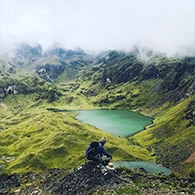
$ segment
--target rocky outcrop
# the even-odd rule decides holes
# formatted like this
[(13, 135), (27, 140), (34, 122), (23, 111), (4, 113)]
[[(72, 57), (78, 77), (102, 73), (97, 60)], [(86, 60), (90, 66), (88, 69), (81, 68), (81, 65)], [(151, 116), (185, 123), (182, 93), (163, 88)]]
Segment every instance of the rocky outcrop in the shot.
[(20, 186), (20, 179), (19, 175), (14, 174), (12, 175), (8, 175), (10, 176), (5, 175), (1, 175), (0, 178), (0, 194), (6, 194), (13, 188)]
[(194, 110), (195, 106), (195, 101), (192, 101), (189, 105), (187, 110), (188, 112), (185, 117), (185, 119), (186, 119), (190, 120), (190, 124), (194, 126), (195, 126), (195, 108)]
[(25, 86), (21, 84), (20, 85), (18, 84), (10, 84), (0, 87), (0, 99), (2, 99), (8, 95), (11, 94), (18, 94), (25, 93)]
[(18, 94), (18, 90), (19, 86), (15, 85), (7, 85), (9, 86), (5, 86), (0, 89), (0, 98), (3, 99), (6, 95), (11, 94)]
[(4, 90), (7, 95), (8, 94), (17, 94), (18, 92), (18, 86), (16, 85), (8, 85), (10, 86), (4, 87)]
[(119, 173), (115, 171), (112, 171), (107, 169), (102, 165), (96, 165), (92, 163), (87, 163), (84, 165), (79, 167), (69, 174), (62, 178), (58, 184), (52, 189), (52, 193), (53, 195), (68, 194), (75, 194), (82, 195), (87, 193), (91, 194), (93, 193), (102, 187), (102, 186), (111, 192), (114, 192), (119, 184), (123, 185), (128, 182), (121, 177), (120, 177)]
[(161, 175), (153, 175), (147, 172), (142, 168), (134, 170), (125, 169), (111, 170), (106, 169), (103, 165), (98, 165), (88, 162), (84, 164), (72, 171), (61, 169), (54, 169), (43, 172), (35, 173), (31, 172), (27, 173), (10, 175), (4, 175), (6, 174), (0, 176), (0, 194), (3, 195), (7, 194), (18, 195), (75, 195), (98, 194), (105, 194), (109, 195), (118, 194), (136, 194), (155, 195), (155, 194), (162, 195), (179, 195), (192, 194), (195, 190), (195, 179), (191, 178), (177, 178), (173, 175), (168, 177)]

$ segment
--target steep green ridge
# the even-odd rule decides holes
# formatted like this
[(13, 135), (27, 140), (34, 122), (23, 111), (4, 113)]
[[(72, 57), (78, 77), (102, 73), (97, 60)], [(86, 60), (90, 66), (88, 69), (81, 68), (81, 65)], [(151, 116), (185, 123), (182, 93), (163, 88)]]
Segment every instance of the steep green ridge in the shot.
[(145, 131), (133, 136), (134, 141), (151, 149), (153, 148), (157, 157), (157, 161), (163, 164), (167, 167), (169, 167), (179, 172), (187, 173), (188, 172), (184, 167), (190, 167), (189, 174), (194, 175), (195, 171), (194, 161), (190, 162), (186, 162), (189, 157), (194, 153), (195, 140), (194, 129), (194, 125), (192, 125), (192, 120), (186, 119), (186, 112), (187, 114), (189, 109), (188, 105), (195, 100), (194, 94), (192, 97), (186, 99), (186, 100), (182, 101), (176, 105), (172, 106), (167, 109), (163, 111), (155, 117), (153, 125), (147, 127)]
[[(0, 91), (2, 100), (0, 110), (1, 123), (0, 134), (2, 138), (0, 142), (2, 149), (0, 153), (0, 163), (3, 170), (15, 172), (46, 169), (56, 167), (73, 168), (84, 161), (83, 152), (90, 141), (104, 136), (108, 137), (109, 141), (107, 148), (113, 155), (115, 160), (144, 160), (157, 161), (168, 167), (185, 175), (189, 175), (193, 176), (195, 173), (195, 163), (193, 156), (195, 149), (194, 137), (195, 123), (194, 109), (195, 95), (194, 96), (195, 86), (194, 80), (195, 72), (195, 57), (169, 58), (162, 54), (148, 54), (146, 58), (141, 58), (139, 52), (134, 51), (129, 53), (114, 51), (104, 53), (101, 57), (94, 58), (94, 66), (91, 61), (87, 66), (81, 64), (78, 52), (76, 58), (73, 51), (75, 61), (79, 64), (79, 71), (73, 71), (70, 69), (68, 78), (73, 74), (74, 81), (70, 82), (65, 82), (67, 75), (63, 73), (57, 77), (55, 81), (59, 85), (55, 85), (40, 78), (20, 73), (20, 76), (9, 73), (9, 77), (4, 77), (5, 73), (4, 69), (1, 79)], [(65, 110), (92, 109), (124, 109), (137, 111), (150, 116), (154, 116), (154, 123), (145, 129), (146, 130), (128, 138), (119, 138), (108, 134), (88, 125), (86, 125), (74, 119), (74, 113), (63, 112), (56, 113), (50, 112), (51, 108)], [(67, 51), (63, 50), (57, 50), (62, 60), (67, 60)], [(55, 75), (57, 69), (52, 69)]]

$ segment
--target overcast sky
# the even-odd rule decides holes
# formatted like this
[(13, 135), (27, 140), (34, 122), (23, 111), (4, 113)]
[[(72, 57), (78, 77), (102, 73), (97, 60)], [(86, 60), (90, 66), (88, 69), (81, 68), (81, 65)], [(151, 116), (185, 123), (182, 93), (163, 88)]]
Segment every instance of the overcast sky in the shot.
[(38, 43), (42, 44), (45, 48), (55, 43), (59, 43), (60, 45), (69, 49), (79, 47), (85, 50), (90, 50), (95, 51), (113, 49), (130, 49), (133, 45), (144, 46), (163, 51), (174, 52), (183, 48), (193, 48), (195, 45), (195, 1), (191, 0), (85, 0), (19, 0), (0, 0), (0, 50), (4, 51), (14, 47), (15, 44), (21, 41), (30, 42), (31, 44)]

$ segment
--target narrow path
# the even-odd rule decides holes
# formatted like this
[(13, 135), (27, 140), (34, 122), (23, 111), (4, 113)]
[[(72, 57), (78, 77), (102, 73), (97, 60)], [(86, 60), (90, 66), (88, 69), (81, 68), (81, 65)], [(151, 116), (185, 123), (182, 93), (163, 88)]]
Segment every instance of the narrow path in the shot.
[(195, 152), (193, 153), (192, 153), (190, 157), (186, 160), (186, 162), (190, 162), (195, 161)]

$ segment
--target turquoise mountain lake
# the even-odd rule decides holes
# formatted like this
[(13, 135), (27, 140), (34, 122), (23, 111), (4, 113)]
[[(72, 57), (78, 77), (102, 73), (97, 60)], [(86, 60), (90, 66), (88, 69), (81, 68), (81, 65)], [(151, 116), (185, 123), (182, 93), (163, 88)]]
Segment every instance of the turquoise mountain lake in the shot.
[(163, 173), (165, 175), (169, 175), (171, 172), (171, 170), (167, 168), (153, 162), (140, 161), (136, 162), (124, 161), (116, 161), (118, 162), (113, 162), (114, 167), (117, 168), (121, 167), (125, 167), (130, 169), (143, 168), (148, 172), (155, 174)]
[(152, 119), (151, 117), (147, 117), (135, 112), (122, 110), (86, 110), (82, 111), (78, 111), (78, 115), (75, 118), (83, 122), (94, 126), (102, 130), (117, 136), (126, 137), (133, 134), (143, 130), (146, 125), (152, 124)]

